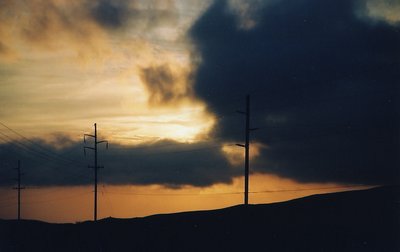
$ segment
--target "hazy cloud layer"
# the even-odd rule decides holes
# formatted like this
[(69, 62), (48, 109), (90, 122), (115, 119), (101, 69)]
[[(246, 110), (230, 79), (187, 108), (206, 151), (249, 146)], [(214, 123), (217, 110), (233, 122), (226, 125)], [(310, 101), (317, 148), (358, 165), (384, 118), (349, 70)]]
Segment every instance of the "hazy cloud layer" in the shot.
[(55, 0), (10, 1), (2, 0), (0, 4), (0, 57), (4, 59), (12, 52), (17, 55), (27, 53), (21, 49), (28, 46), (30, 50), (37, 50), (41, 48), (47, 50), (61, 51), (67, 48), (72, 48), (80, 55), (97, 58), (111, 50), (111, 41), (116, 37), (124, 36), (134, 38), (138, 40), (161, 39), (157, 34), (157, 29), (173, 26), (177, 26), (179, 15), (175, 1), (163, 1), (157, 0), (149, 1), (133, 0), (129, 1), (113, 0), (79, 0), (75, 1)]
[(306, 0), (298, 1), (281, 0), (260, 10), (257, 26), (245, 30), (238, 28), (235, 14), (227, 11), (226, 1), (217, 1), (192, 28), (191, 34), (202, 57), (202, 63), (197, 71), (195, 93), (208, 104), (209, 109), (218, 116), (217, 136), (233, 141), (243, 141), (244, 118), (235, 114), (235, 110), (244, 108), (244, 94), (252, 94), (252, 125), (261, 129), (252, 133), (252, 138), (267, 146), (262, 153), (263, 160), (252, 166), (254, 171), (274, 173), (304, 181), (323, 181), (372, 183), (397, 183), (399, 179), (399, 93), (400, 39), (399, 26), (391, 22), (376, 22), (372, 19), (359, 19), (360, 1), (337, 0), (333, 1)]
[[(142, 185), (157, 184), (169, 187), (179, 187), (184, 185), (207, 186), (217, 183), (231, 183), (233, 177), (241, 174), (241, 170), (230, 165), (222, 152), (220, 144), (208, 142), (193, 144), (185, 144), (165, 140), (131, 147), (113, 144), (107, 151), (104, 146), (99, 145), (99, 165), (104, 165), (104, 169), (99, 170), (99, 182), (111, 184), (135, 184)], [(54, 142), (45, 143), (41, 140), (34, 140), (34, 144), (24, 141), (24, 143), (18, 142), (0, 144), (0, 159), (2, 163), (0, 170), (1, 177), (0, 186), (12, 186), (15, 181), (17, 160), (14, 158), (18, 156), (22, 163), (23, 185), (30, 186), (73, 185), (85, 185), (93, 183), (93, 169), (88, 168), (88, 164), (93, 166), (93, 153), (88, 149), (84, 157), (83, 142), (72, 142), (67, 136), (59, 136), (53, 140), (64, 141), (69, 146), (61, 146), (55, 148)], [(91, 146), (89, 141), (86, 146)]]

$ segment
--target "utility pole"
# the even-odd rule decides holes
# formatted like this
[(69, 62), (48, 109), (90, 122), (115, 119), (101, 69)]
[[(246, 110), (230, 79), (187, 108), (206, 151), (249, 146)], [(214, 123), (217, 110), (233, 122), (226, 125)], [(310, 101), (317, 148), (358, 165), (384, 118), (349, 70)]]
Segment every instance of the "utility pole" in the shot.
[(106, 143), (106, 147), (108, 150), (108, 141), (104, 140), (100, 141), (97, 141), (97, 125), (95, 122), (94, 127), (94, 135), (88, 134), (84, 134), (84, 143), (86, 143), (86, 137), (90, 137), (94, 139), (94, 147), (92, 147), (84, 146), (84, 152), (86, 156), (86, 149), (89, 149), (94, 151), (94, 166), (88, 166), (89, 168), (93, 168), (94, 170), (94, 221), (97, 221), (97, 193), (98, 173), (98, 169), (103, 168), (105, 167), (99, 166), (98, 167), (97, 160), (98, 155), (97, 150), (98, 150), (97, 145), (101, 143)]
[(14, 189), (18, 190), (18, 202), (17, 217), (19, 221), (21, 218), (21, 189), (26, 189), (23, 187), (21, 187), (21, 175), (22, 177), (21, 168), (21, 164), (20, 160), (18, 160), (18, 164), (17, 168), (15, 168), (17, 171), (17, 179), (16, 179), (18, 184), (16, 188), (15, 186)]
[(238, 146), (245, 148), (245, 162), (244, 181), (244, 204), (248, 206), (249, 182), (249, 154), (250, 146), (249, 142), (250, 136), (250, 131), (256, 130), (258, 128), (250, 128), (250, 97), (248, 94), (246, 97), (246, 108), (245, 112), (241, 111), (237, 111), (238, 113), (243, 114), (246, 116), (245, 125), (245, 144), (235, 144)]

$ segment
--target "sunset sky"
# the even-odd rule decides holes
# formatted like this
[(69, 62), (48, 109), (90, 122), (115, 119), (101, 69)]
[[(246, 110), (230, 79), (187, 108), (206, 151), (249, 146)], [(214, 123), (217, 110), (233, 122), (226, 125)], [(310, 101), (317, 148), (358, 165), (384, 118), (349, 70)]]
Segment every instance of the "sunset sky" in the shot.
[(246, 94), (251, 96), (251, 126), (259, 129), (251, 133), (251, 154), (250, 203), (265, 203), (285, 200), (312, 194), (399, 183), (400, 121), (399, 89), (400, 67), (400, 2), (396, 0), (225, 0), (0, 0), (0, 218), (16, 218), (16, 191), (12, 189), (15, 185), (17, 160), (21, 160), (23, 177), (22, 217), (55, 222), (71, 222), (91, 219), (93, 214), (93, 170), (86, 167), (94, 162), (92, 153), (83, 154), (83, 134), (93, 134), (93, 123), (98, 125), (99, 140), (109, 140), (109, 149), (99, 145), (99, 163), (105, 167), (99, 171), (99, 217), (132, 217), (160, 213), (225, 207), (243, 203), (243, 150), (234, 144), (244, 142), (244, 117), (235, 111), (244, 110)]

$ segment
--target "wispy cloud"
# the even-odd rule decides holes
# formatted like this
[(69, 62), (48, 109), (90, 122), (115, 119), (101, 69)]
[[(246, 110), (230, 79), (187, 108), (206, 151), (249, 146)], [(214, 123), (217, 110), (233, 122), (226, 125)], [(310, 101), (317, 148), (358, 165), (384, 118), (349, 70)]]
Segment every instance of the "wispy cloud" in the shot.
[[(195, 53), (186, 32), (206, 6), (199, 1), (189, 5), (179, 1), (129, 1), (107, 0), (92, 1), (80, 0), (72, 2), (59, 0), (36, 0), (34, 1), (2, 1), (0, 12), (0, 60), (5, 70), (0, 73), (2, 99), (0, 103), (5, 120), (16, 126), (25, 125), (25, 130), (31, 134), (44, 137), (51, 132), (57, 132), (66, 127), (73, 131), (91, 124), (95, 121), (105, 124), (114, 130), (118, 128), (126, 134), (129, 130), (128, 124), (146, 114), (154, 119), (160, 115), (177, 114), (184, 110), (195, 111), (196, 120), (187, 115), (180, 116), (182, 120), (180, 126), (184, 128), (178, 135), (187, 139), (192, 138), (209, 130), (213, 120), (207, 113), (202, 102), (194, 97), (192, 92), (194, 65), (191, 57)], [(171, 131), (177, 128), (177, 123), (164, 122), (165, 130), (145, 133), (143, 129), (153, 127), (143, 126), (139, 132), (134, 132), (137, 128), (137, 123), (130, 128), (131, 134), (145, 134), (173, 138), (178, 136)], [(197, 123), (192, 127), (198, 130), (189, 130), (190, 126), (186, 125), (190, 120)], [(170, 108), (163, 108), (167, 103)], [(170, 77), (169, 81), (163, 77)]]

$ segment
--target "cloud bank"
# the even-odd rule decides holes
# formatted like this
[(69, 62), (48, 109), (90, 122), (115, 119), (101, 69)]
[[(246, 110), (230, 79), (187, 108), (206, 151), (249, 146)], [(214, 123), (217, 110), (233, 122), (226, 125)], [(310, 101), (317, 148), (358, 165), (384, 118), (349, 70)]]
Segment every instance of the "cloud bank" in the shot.
[(391, 22), (375, 22), (372, 18), (364, 19), (357, 15), (361, 8), (358, 1), (339, 0), (331, 1), (305, 0), (301, 1), (280, 0), (259, 10), (257, 25), (250, 29), (238, 27), (235, 12), (227, 12), (228, 5), (226, 1), (217, 1), (192, 28), (191, 35), (202, 57), (202, 62), (197, 72), (195, 83), (195, 93), (208, 104), (208, 109), (219, 117), (216, 135), (230, 141), (242, 141), (243, 135), (239, 130), (243, 129), (244, 119), (233, 114), (236, 109), (243, 109), (245, 95), (250, 93), (252, 100), (252, 125), (261, 129), (252, 134), (252, 139), (269, 147), (262, 150), (262, 159), (252, 165), (253, 171), (272, 173), (304, 181), (327, 181), (357, 183), (399, 183), (399, 93), (400, 39), (399, 26)]
[[(168, 140), (162, 140), (151, 143), (131, 146), (112, 144), (108, 150), (99, 145), (99, 164), (105, 167), (99, 171), (99, 179), (101, 183), (112, 184), (131, 184), (142, 185), (157, 184), (175, 188), (187, 185), (203, 187), (218, 183), (231, 183), (233, 178), (242, 173), (240, 168), (230, 165), (222, 151), (221, 144), (213, 142), (206, 142), (191, 144), (184, 144)], [(93, 154), (89, 150), (84, 157), (82, 142), (74, 142), (66, 136), (59, 136), (57, 141), (68, 139), (66, 145), (55, 148), (53, 142), (46, 143), (37, 139), (28, 143), (17, 142), (0, 144), (0, 159), (2, 163), (0, 170), (1, 177), (0, 186), (11, 186), (14, 182), (16, 161), (14, 157), (18, 156), (22, 162), (23, 184), (29, 186), (80, 185), (93, 184), (93, 170), (87, 167), (93, 164)]]

